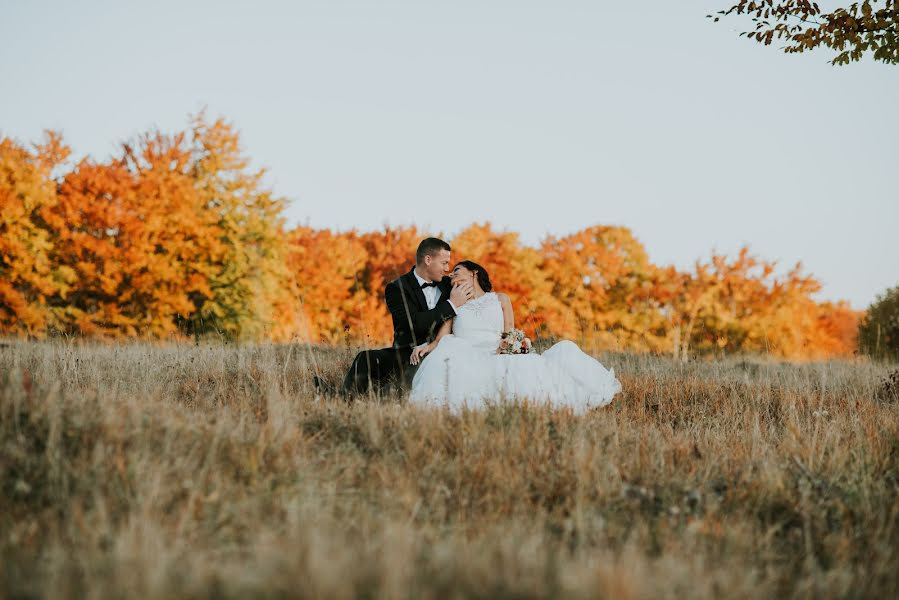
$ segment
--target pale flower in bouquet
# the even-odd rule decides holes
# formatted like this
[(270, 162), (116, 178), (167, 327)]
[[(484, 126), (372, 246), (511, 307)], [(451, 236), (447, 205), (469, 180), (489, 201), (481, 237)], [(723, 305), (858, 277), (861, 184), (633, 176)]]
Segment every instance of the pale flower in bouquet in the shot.
[(497, 352), (500, 354), (528, 354), (532, 347), (531, 341), (522, 330), (517, 329), (513, 329), (502, 334), (502, 340)]

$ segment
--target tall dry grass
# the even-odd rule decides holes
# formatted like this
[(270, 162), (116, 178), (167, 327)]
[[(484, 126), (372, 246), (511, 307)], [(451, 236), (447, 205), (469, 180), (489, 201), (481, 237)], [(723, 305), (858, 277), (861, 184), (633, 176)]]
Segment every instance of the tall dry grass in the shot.
[(0, 350), (0, 597), (206, 597), (595, 598), (886, 598), (899, 596), (899, 403), (875, 398), (876, 387), (893, 367), (860, 362), (789, 365), (755, 359), (683, 363), (648, 356), (604, 355), (602, 361), (616, 368), (625, 389), (611, 405), (582, 417), (538, 407), (500, 407), (457, 415), (405, 405), (403, 398), (365, 399), (352, 404), (316, 393), (310, 378), (316, 369), (335, 384), (349, 362), (350, 352), (293, 346), (109, 346), (14, 342)]

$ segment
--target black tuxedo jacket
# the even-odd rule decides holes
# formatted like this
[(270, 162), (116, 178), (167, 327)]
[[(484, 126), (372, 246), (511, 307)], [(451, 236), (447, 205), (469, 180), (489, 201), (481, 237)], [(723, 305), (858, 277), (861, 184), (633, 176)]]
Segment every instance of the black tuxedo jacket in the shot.
[(393, 321), (394, 331), (394, 348), (411, 349), (416, 346), (433, 340), (442, 324), (456, 315), (448, 301), (451, 289), (450, 278), (445, 276), (438, 284), (441, 294), (435, 307), (428, 311), (425, 295), (415, 276), (414, 269), (387, 284), (385, 288), (385, 300)]

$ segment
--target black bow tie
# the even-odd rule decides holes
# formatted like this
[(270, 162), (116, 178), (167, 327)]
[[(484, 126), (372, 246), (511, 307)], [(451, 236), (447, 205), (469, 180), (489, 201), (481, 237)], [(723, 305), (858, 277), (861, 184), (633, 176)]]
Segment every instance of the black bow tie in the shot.
[(428, 287), (436, 287), (440, 284), (437, 282), (425, 282), (421, 284), (421, 288), (424, 289)]

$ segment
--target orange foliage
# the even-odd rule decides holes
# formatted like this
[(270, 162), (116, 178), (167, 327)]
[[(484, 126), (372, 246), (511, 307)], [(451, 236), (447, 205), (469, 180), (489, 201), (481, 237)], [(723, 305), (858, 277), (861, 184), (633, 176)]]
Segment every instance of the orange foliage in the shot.
[(358, 236), (364, 247), (364, 253), (359, 259), (360, 270), (357, 275), (360, 297), (353, 312), (347, 315), (351, 338), (368, 346), (379, 346), (391, 342), (393, 337), (392, 322), (384, 301), (384, 292), (387, 284), (400, 275), (409, 271), (415, 264), (414, 254), (418, 244), (423, 236), (415, 227), (385, 227), (383, 231), (363, 233)]
[(72, 331), (92, 335), (163, 337), (177, 333), (177, 316), (191, 314), (195, 307), (191, 298), (212, 296), (205, 267), (222, 254), (217, 245), (215, 223), (203, 208), (190, 179), (185, 173), (191, 155), (181, 145), (182, 137), (168, 138), (157, 136), (145, 139), (140, 156), (129, 151), (124, 158), (101, 166), (84, 159), (64, 178), (59, 187), (59, 203), (51, 209), (47, 220), (58, 243), (54, 259), (76, 273), (77, 279), (67, 297), (56, 300)]
[(318, 230), (300, 226), (292, 230), (289, 235), (288, 268), (295, 276), (296, 284), (295, 294), (302, 319), (299, 328), (299, 335), (306, 340), (333, 344), (345, 339), (350, 322), (358, 322), (357, 306), (369, 298), (369, 294), (363, 292), (357, 278), (364, 256), (364, 244), (355, 233), (340, 235), (327, 230)]
[(545, 328), (549, 309), (556, 308), (556, 301), (552, 294), (552, 285), (541, 266), (541, 256), (538, 249), (522, 246), (519, 241), (519, 234), (512, 232), (495, 232), (488, 223), (471, 225), (453, 238), (452, 243), (454, 261), (471, 260), (485, 268), (489, 274), (494, 288), (508, 294), (513, 304), (517, 326), (537, 331)]
[(657, 268), (651, 264), (641, 243), (624, 227), (596, 226), (559, 239), (551, 237), (543, 243), (541, 269), (552, 283), (551, 295), (556, 302), (547, 314), (548, 329), (556, 335), (567, 338), (584, 337), (592, 348), (660, 351), (665, 348), (664, 333), (659, 329), (662, 319), (657, 300), (652, 293), (657, 277)]
[[(385, 284), (413, 267), (415, 247), (425, 234), (410, 226), (371, 232), (317, 230), (303, 225), (287, 231), (282, 214), (285, 202), (260, 185), (264, 170), (252, 172), (240, 148), (239, 133), (222, 119), (209, 123), (201, 112), (186, 131), (168, 136), (157, 132), (141, 136), (135, 144), (123, 144), (121, 155), (102, 164), (85, 159), (63, 174), (55, 173), (70, 154), (58, 133), (48, 132), (45, 142), (30, 151), (8, 138), (0, 141), (0, 333), (38, 337), (54, 332), (100, 336), (186, 337), (214, 334), (234, 339), (302, 339), (320, 343), (377, 346), (391, 342), (392, 325), (383, 300)], [(561, 238), (549, 237), (537, 248), (522, 245), (517, 232), (497, 231), (487, 223), (471, 225), (451, 239), (453, 260), (471, 259), (488, 269), (495, 289), (511, 295), (518, 325), (534, 335), (574, 339), (594, 350), (606, 349), (663, 352), (682, 357), (698, 354), (768, 353), (796, 360), (853, 355), (859, 316), (844, 303), (819, 303), (813, 299), (821, 284), (798, 266), (782, 276), (775, 275), (775, 263), (752, 256), (745, 247), (734, 258), (716, 254), (687, 272), (652, 264), (642, 244), (625, 227), (593, 226)]]

